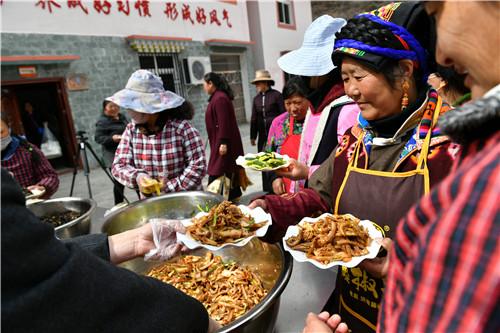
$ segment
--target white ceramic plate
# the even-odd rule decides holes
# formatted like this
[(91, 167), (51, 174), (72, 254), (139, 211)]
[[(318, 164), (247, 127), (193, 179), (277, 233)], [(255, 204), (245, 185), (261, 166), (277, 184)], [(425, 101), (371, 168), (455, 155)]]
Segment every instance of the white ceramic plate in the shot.
[(39, 198), (41, 196), (47, 191), (43, 190), (39, 190), (36, 189), (32, 190), (28, 190), (33, 194), (25, 196), (26, 200)]
[[(328, 269), (334, 266), (343, 266), (351, 268), (355, 267), (365, 259), (371, 259), (376, 257), (381, 246), (375, 239), (383, 237), (381, 232), (374, 225), (370, 220), (362, 220), (359, 224), (367, 229), (369, 235), (372, 239), (372, 241), (368, 248), (368, 254), (354, 257), (348, 262), (340, 261), (333, 261), (328, 264), (323, 264), (307, 257), (305, 252), (291, 249), (287, 244), (286, 240), (291, 237), (299, 234), (299, 228), (297, 225), (289, 226), (283, 240), (284, 249), (289, 252), (296, 261), (301, 262), (308, 262), (321, 269)], [(307, 217), (302, 219), (299, 223), (299, 225), (304, 222), (315, 223), (326, 216), (332, 216), (332, 214), (326, 213), (316, 218), (311, 218)]]
[[(256, 230), (254, 235), (244, 238), (237, 242), (233, 243), (226, 243), (219, 246), (215, 246), (201, 243), (193, 238), (187, 234), (177, 233), (177, 239), (190, 249), (194, 249), (200, 247), (202, 247), (212, 251), (216, 251), (223, 248), (227, 246), (232, 246), (241, 247), (245, 245), (252, 239), (255, 237), (262, 237), (266, 234), (269, 227), (272, 223), (271, 215), (265, 212), (262, 208), (258, 207), (254, 209), (251, 209), (243, 205), (239, 205), (239, 207), (244, 214), (253, 217), (256, 223), (267, 221), (265, 225)], [(181, 221), (185, 227), (189, 226), (193, 224), (191, 219), (186, 219)], [(200, 212), (194, 217), (198, 218), (209, 214), (206, 212)]]
[(283, 158), (285, 164), (277, 167), (271, 168), (268, 167), (264, 168), (257, 168), (254, 166), (250, 166), (246, 163), (250, 162), (245, 158), (253, 158), (264, 155), (265, 153), (266, 152), (262, 152), (255, 154), (249, 153), (243, 156), (239, 156), (236, 160), (236, 164), (241, 166), (245, 168), (251, 169), (257, 171), (272, 171), (288, 167), (290, 164), (290, 157), (287, 155), (281, 155), (277, 153), (274, 153), (276, 157)]

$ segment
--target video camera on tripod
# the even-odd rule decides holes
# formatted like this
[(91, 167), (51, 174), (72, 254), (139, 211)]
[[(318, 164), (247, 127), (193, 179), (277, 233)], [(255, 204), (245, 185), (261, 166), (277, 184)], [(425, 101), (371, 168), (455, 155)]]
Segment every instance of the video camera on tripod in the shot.
[(88, 139), (87, 135), (86, 137), (87, 132), (82, 130), (81, 131), (77, 131), (76, 136), (76, 137), (78, 140), (79, 141), (87, 141)]
[[(78, 157), (80, 156), (83, 162), (83, 168), (87, 183), (89, 198), (92, 198), (92, 193), (90, 181), (90, 170), (87, 153), (86, 152), (88, 148), (94, 158), (113, 184), (117, 183), (117, 180), (114, 178), (98, 156), (88, 141), (87, 132), (82, 130), (76, 132), (76, 136), (78, 143), (77, 154), (75, 154), (73, 175), (70, 192), (70, 196), (72, 196), (74, 188), (75, 179), (78, 172)], [(124, 195), (124, 200), (128, 203), (130, 202)]]

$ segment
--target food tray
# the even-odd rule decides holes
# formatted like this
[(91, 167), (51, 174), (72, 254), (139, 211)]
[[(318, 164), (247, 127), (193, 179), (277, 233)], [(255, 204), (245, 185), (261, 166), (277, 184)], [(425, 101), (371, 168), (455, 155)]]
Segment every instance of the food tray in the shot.
[(257, 158), (266, 154), (265, 152), (261, 152), (256, 154), (249, 153), (243, 156), (239, 156), (236, 160), (236, 164), (248, 169), (251, 169), (257, 171), (272, 171), (288, 167), (290, 164), (290, 157), (287, 155), (282, 155), (277, 153), (273, 153), (275, 157), (275, 158), (279, 158), (283, 159), (284, 163), (284, 164), (279, 166), (273, 167), (264, 167), (260, 168), (252, 165), (248, 165), (249, 159), (252, 159)]
[[(265, 225), (256, 230), (254, 235), (244, 238), (234, 243), (226, 243), (219, 246), (204, 244), (193, 238), (187, 234), (177, 233), (177, 239), (190, 249), (194, 249), (200, 247), (213, 251), (219, 250), (227, 246), (231, 246), (242, 247), (246, 245), (250, 240), (256, 237), (262, 237), (266, 234), (269, 227), (272, 223), (271, 215), (265, 212), (262, 208), (258, 207), (254, 209), (251, 209), (243, 205), (239, 205), (238, 208), (240, 208), (243, 214), (252, 216), (256, 223), (267, 221)], [(181, 221), (185, 227), (187, 227), (193, 224), (191, 219), (185, 219)], [(194, 218), (199, 218), (205, 215), (208, 215), (208, 212), (200, 212)]]
[[(305, 252), (297, 250), (291, 249), (286, 242), (287, 239), (291, 237), (299, 234), (299, 229), (298, 225), (289, 226), (283, 240), (284, 249), (289, 252), (296, 261), (301, 262), (308, 262), (321, 269), (328, 269), (335, 266), (355, 267), (365, 259), (372, 259), (376, 257), (380, 249), (381, 245), (375, 240), (383, 238), (381, 231), (376, 228), (373, 222), (366, 220), (362, 220), (358, 223), (367, 229), (369, 235), (372, 239), (371, 243), (368, 247), (368, 254), (361, 256), (355, 256), (349, 262), (339, 261), (333, 261), (327, 264), (321, 263), (313, 259), (308, 258)], [(326, 213), (316, 218), (311, 218), (307, 217), (302, 219), (299, 223), (313, 223), (317, 222), (326, 216), (332, 216), (332, 214)]]

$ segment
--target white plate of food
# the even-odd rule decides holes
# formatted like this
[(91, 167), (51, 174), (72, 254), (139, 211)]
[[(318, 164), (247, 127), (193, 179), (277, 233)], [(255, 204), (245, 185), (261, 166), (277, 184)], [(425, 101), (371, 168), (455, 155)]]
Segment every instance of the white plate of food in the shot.
[(36, 189), (30, 190), (26, 188), (23, 188), (23, 193), (25, 194), (25, 198), (26, 200), (35, 199), (40, 197), (44, 195), (46, 191), (44, 188), (44, 190), (40, 190)]
[(236, 164), (237, 164), (243, 167), (258, 171), (271, 171), (279, 169), (288, 167), (290, 164), (290, 157), (287, 155), (281, 155), (277, 153), (271, 152), (262, 152), (255, 154), (249, 153), (243, 156), (239, 156), (236, 160)]
[(366, 220), (360, 220), (350, 214), (340, 215), (334, 215), (326, 213), (316, 218), (304, 218), (297, 225), (289, 226), (283, 240), (283, 244), (286, 251), (290, 252), (293, 258), (299, 262), (308, 262), (321, 269), (328, 269), (335, 266), (355, 267), (365, 259), (371, 259), (376, 257), (380, 249), (381, 245), (375, 240), (383, 237), (381, 231), (376, 228), (373, 222)]
[(177, 233), (177, 239), (190, 249), (201, 247), (214, 251), (218, 250), (227, 246), (234, 246), (241, 247), (245, 245), (254, 237), (263, 237), (272, 223), (271, 216), (259, 207), (251, 209), (246, 206), (242, 205), (237, 206), (227, 201), (225, 201), (213, 207), (207, 212), (201, 212), (191, 219), (181, 220), (186, 229), (186, 234)]

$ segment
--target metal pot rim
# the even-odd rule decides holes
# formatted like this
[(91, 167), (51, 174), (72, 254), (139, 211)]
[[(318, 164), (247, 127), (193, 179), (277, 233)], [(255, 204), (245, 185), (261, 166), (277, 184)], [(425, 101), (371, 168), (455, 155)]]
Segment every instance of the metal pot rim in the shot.
[(90, 198), (68, 197), (64, 197), (62, 198), (57, 198), (46, 200), (32, 204), (27, 207), (34, 206), (46, 203), (70, 202), (84, 202), (90, 205), (89, 209), (78, 218), (60, 226), (53, 229), (56, 231), (70, 227), (79, 223), (83, 220), (89, 217), (94, 211), (97, 205), (95, 201)]
[(278, 301), (282, 293), (287, 285), (292, 273), (293, 265), (293, 261), (291, 255), (285, 251), (279, 242), (274, 245), (278, 246), (283, 259), (283, 269), (281, 273), (278, 277), (274, 286), (273, 287), (262, 301), (241, 317), (218, 330), (217, 333), (225, 333), (230, 332), (234, 329), (240, 327), (246, 323), (258, 317), (267, 310), (274, 302)]
[[(287, 251), (286, 253), (279, 242), (275, 244), (279, 248), (283, 267), (274, 285), (265, 297), (260, 302), (244, 315), (227, 325), (218, 330), (217, 333), (228, 333), (236, 328), (244, 326), (267, 311), (275, 302), (279, 302), (279, 298), (283, 292), (291, 276), (293, 265), (293, 261), (291, 256)], [(193, 196), (208, 195), (218, 197), (221, 203), (223, 200), (222, 196), (210, 192), (200, 191), (187, 191), (181, 192), (171, 193), (156, 197), (149, 198), (144, 200), (137, 201), (110, 213), (105, 216), (105, 221), (101, 229), (104, 234), (115, 218), (126, 210), (136, 207), (140, 205), (163, 200), (167, 195), (169, 198), (184, 197), (188, 194)]]
[(104, 222), (101, 228), (101, 232), (105, 233), (109, 224), (117, 214), (118, 216), (122, 211), (127, 210), (134, 207), (152, 202), (159, 201), (163, 199), (168, 196), (170, 198), (181, 197), (185, 197), (187, 193), (191, 196), (202, 195), (208, 195), (213, 196), (218, 199), (222, 202), (224, 200), (222, 196), (211, 192), (203, 191), (181, 191), (183, 192), (168, 193), (161, 195), (142, 200), (139, 200), (120, 208), (110, 213), (104, 217)]

